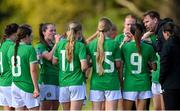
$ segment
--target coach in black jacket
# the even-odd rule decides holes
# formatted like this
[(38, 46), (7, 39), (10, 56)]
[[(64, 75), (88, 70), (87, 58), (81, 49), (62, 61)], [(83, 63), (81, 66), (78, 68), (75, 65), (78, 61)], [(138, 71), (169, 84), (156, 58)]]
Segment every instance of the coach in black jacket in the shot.
[[(173, 22), (173, 19), (169, 18), (160, 19), (160, 16), (158, 12), (150, 10), (150, 11), (145, 12), (142, 18), (142, 21), (144, 26), (146, 30), (146, 32), (153, 32), (150, 34), (156, 35), (157, 37), (156, 42), (152, 43), (151, 45), (153, 46), (154, 50), (160, 54), (161, 54), (163, 44), (165, 43), (165, 40), (162, 33), (162, 26), (168, 22)], [(150, 36), (149, 34), (148, 38)]]
[(179, 27), (171, 22), (167, 23), (162, 27), (164, 37), (166, 41), (162, 48), (160, 62), (160, 76), (159, 80), (163, 90), (163, 96), (166, 110), (179, 110), (180, 108), (180, 31)]

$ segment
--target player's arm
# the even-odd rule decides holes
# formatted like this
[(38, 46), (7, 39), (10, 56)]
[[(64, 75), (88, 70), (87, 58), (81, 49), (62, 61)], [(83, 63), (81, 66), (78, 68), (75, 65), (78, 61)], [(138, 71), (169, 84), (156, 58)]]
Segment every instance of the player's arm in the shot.
[(42, 58), (45, 58), (47, 60), (52, 61), (53, 57), (53, 54), (58, 42), (59, 42), (60, 36), (56, 36), (55, 39), (55, 43), (51, 51), (50, 52), (46, 51), (48, 52), (42, 54)]
[(141, 39), (142, 40), (148, 43), (152, 43), (151, 38), (150, 40), (150, 36), (154, 34), (154, 32), (150, 31), (146, 31), (148, 32), (144, 33)]
[(144, 33), (141, 39), (146, 39), (150, 37), (150, 36), (154, 34), (154, 32), (150, 31), (146, 31), (148, 32)]
[(96, 38), (99, 33), (99, 31), (95, 31), (97, 32), (93, 34), (93, 35), (86, 39), (86, 42), (87, 44)]
[(82, 60), (80, 61), (81, 65), (81, 70), (84, 72), (86, 72), (88, 68), (87, 61), (86, 60)]
[(123, 67), (122, 61), (115, 61), (115, 65), (118, 72), (120, 83), (121, 87), (121, 91), (123, 87), (123, 79), (122, 68), (123, 70), (122, 65)]
[(151, 63), (152, 69), (152, 70), (156, 71), (157, 69), (157, 64), (158, 63), (155, 62)]
[(115, 66), (118, 72), (120, 82), (121, 88), (122, 91), (123, 87), (123, 79), (122, 68), (123, 70), (122, 65), (123, 65), (122, 62), (123, 58), (122, 60), (122, 55), (121, 50), (118, 46), (118, 43), (116, 43), (115, 58), (114, 56), (115, 60)]
[(37, 63), (31, 63), (30, 66), (30, 72), (32, 80), (34, 87), (33, 97), (35, 98), (39, 96), (39, 90), (38, 84), (37, 80), (38, 82), (38, 77), (37, 70), (38, 66)]
[(58, 59), (54, 56), (53, 57), (52, 62), (54, 65), (58, 63)]

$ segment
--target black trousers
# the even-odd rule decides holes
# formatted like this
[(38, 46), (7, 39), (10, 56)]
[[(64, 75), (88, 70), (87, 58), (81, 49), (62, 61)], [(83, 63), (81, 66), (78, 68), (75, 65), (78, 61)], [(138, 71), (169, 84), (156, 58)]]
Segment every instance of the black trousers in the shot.
[(165, 110), (180, 110), (180, 90), (165, 90), (163, 93), (164, 104), (165, 106)]

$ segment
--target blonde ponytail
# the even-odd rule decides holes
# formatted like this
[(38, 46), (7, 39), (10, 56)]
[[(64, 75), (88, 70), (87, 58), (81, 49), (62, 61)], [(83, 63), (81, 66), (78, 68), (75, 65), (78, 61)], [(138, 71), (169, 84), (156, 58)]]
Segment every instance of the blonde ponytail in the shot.
[(68, 40), (66, 47), (66, 57), (69, 63), (71, 63), (71, 62), (73, 58), (74, 44), (75, 36), (74, 38), (75, 35), (73, 30), (70, 30), (69, 35), (68, 33), (67, 42)]
[(104, 33), (109, 32), (112, 26), (112, 22), (107, 18), (101, 18), (98, 25), (98, 29), (100, 33), (99, 34), (98, 40), (97, 43), (97, 52), (96, 59), (99, 71), (98, 73), (100, 76), (103, 75), (104, 71), (103, 64), (105, 58), (104, 49), (104, 45), (103, 47), (104, 43), (105, 36)]
[(69, 33), (67, 35), (67, 42), (68, 40), (66, 47), (66, 57), (69, 63), (71, 63), (73, 59), (74, 48), (75, 40), (76, 39), (75, 35), (77, 32), (82, 30), (82, 27), (80, 23), (76, 22), (71, 22), (69, 25)]
[(103, 32), (100, 32), (97, 44), (97, 52), (96, 59), (99, 70), (99, 75), (102, 75), (104, 72), (103, 64), (105, 55), (104, 54), (104, 50), (103, 46), (104, 42), (104, 37)]

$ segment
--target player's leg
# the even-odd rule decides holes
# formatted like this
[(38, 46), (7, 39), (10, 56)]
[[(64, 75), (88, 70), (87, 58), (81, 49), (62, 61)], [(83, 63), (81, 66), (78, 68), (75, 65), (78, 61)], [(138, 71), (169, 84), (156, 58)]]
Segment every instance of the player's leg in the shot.
[(139, 110), (145, 110), (146, 108), (147, 99), (138, 99), (136, 102), (136, 109)]
[(146, 110), (146, 106), (147, 100), (148, 99), (152, 97), (152, 93), (149, 89), (148, 91), (144, 91), (138, 92), (137, 101), (136, 102), (136, 106), (137, 110)]
[(102, 110), (102, 106), (105, 100), (105, 98), (103, 97), (105, 97), (104, 93), (106, 93), (104, 91), (94, 90), (90, 90), (90, 98), (89, 96), (90, 100), (91, 102), (92, 100), (92, 110)]
[(86, 98), (86, 89), (84, 85), (80, 85), (76, 86), (69, 86), (70, 93), (70, 97), (71, 103), (70, 110), (81, 110), (82, 108), (83, 103)]
[(108, 91), (105, 91), (105, 110), (117, 110), (118, 106), (118, 102), (121, 98), (122, 100), (122, 95), (120, 90), (112, 90)]
[(134, 103), (137, 99), (138, 92), (134, 91), (130, 92), (125, 92), (124, 90), (123, 95), (123, 107), (124, 109), (122, 110), (132, 110), (132, 107)]
[(59, 97), (59, 87), (55, 85), (40, 85), (40, 94), (41, 92), (40, 97), (41, 101), (40, 110), (57, 110), (59, 106), (58, 97), (59, 99), (58, 95)]
[(61, 105), (63, 110), (70, 110), (70, 105), (71, 107), (70, 100), (70, 91), (68, 86), (66, 87), (59, 87), (59, 101)]

